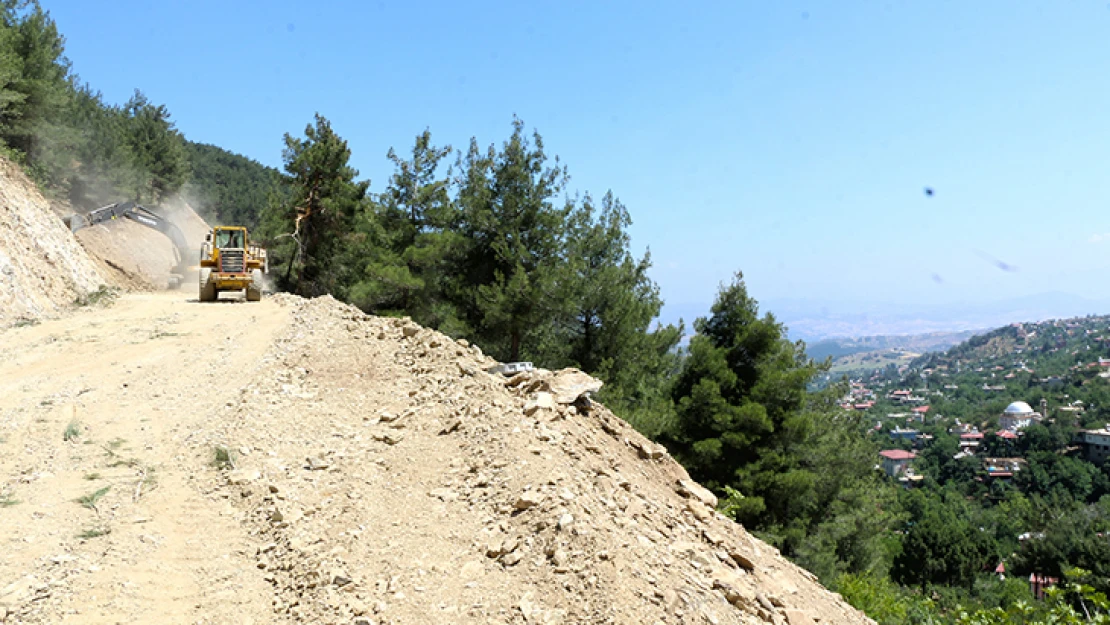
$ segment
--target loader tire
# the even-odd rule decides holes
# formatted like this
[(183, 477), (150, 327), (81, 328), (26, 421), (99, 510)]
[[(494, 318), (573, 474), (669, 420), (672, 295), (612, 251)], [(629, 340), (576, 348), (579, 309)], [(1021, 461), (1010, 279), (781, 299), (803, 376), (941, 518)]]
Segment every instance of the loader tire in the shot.
[(215, 284), (210, 280), (211, 268), (201, 268), (199, 276), (199, 301), (204, 302), (211, 302), (217, 300), (217, 293)]
[(256, 302), (261, 300), (262, 292), (262, 273), (259, 269), (252, 270), (252, 280), (250, 285), (246, 289), (246, 300), (249, 301)]

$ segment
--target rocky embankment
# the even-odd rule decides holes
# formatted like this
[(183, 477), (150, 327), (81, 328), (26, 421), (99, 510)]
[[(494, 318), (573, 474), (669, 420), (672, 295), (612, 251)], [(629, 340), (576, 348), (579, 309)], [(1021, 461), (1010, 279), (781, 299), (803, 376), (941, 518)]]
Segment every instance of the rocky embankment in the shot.
[(93, 263), (35, 186), (16, 165), (0, 156), (0, 327), (35, 321), (55, 314), (72, 304), (79, 298), (97, 290), (104, 282)]
[(286, 298), (294, 316), (289, 333), (275, 343), (263, 373), (245, 387), (201, 445), (225, 446), (238, 457), (223, 486), (243, 512), (246, 531), (257, 538), (256, 564), (272, 587), (274, 611), (297, 622), (410, 623), (433, 622), (617, 623), (863, 623), (869, 620), (715, 509), (716, 497), (695, 483), (671, 457), (588, 396), (600, 383), (577, 371), (534, 371), (509, 378), (485, 371), (495, 363), (476, 347), (402, 320), (370, 317), (328, 298), (307, 301)]

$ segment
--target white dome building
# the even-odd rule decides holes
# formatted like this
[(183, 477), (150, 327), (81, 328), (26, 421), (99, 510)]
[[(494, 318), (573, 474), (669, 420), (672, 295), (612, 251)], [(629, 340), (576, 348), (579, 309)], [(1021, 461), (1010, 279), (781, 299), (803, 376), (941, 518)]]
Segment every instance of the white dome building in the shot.
[(1035, 412), (1028, 403), (1021, 401), (1016, 401), (1007, 406), (1000, 418), (1000, 425), (1003, 430), (1016, 431), (1024, 428), (1036, 422), (1039, 423), (1042, 417), (1039, 413)]

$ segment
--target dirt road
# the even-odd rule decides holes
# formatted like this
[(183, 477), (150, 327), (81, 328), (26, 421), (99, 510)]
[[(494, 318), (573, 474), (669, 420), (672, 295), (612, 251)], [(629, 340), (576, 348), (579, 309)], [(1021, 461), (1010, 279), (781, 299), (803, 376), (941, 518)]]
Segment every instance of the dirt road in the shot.
[(0, 330), (0, 622), (117, 623), (233, 623), (270, 622), (270, 590), (253, 562), (254, 550), (239, 527), (233, 506), (212, 485), (214, 451), (220, 441), (206, 440), (206, 423), (235, 395), (276, 335), (288, 325), (288, 312), (273, 302), (196, 304), (193, 290), (125, 295), (110, 308), (88, 308), (40, 325)]

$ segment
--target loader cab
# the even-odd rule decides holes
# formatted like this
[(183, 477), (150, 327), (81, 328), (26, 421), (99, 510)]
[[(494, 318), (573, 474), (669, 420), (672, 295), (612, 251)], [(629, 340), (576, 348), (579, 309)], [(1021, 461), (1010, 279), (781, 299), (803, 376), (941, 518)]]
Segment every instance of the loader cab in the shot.
[(216, 249), (243, 249), (246, 247), (245, 236), (245, 230), (240, 228), (216, 228), (214, 231)]

